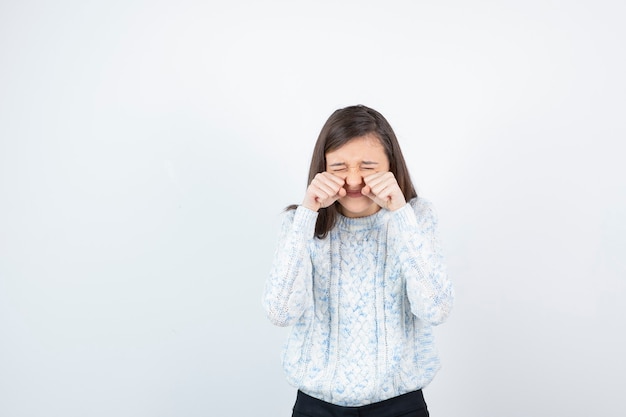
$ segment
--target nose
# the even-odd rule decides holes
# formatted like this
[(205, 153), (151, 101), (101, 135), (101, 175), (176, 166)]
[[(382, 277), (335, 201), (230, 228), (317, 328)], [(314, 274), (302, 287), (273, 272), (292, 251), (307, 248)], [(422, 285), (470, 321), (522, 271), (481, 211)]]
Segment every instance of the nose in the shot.
[(346, 184), (353, 187), (355, 186), (362, 185), (363, 181), (363, 178), (358, 170), (349, 170), (349, 171), (345, 179)]

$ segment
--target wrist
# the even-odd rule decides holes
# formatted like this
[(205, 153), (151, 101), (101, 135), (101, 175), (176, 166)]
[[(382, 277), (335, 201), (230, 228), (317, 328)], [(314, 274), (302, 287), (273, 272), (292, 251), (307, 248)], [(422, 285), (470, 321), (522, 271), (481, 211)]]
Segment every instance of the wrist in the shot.
[(401, 200), (403, 201), (395, 202), (397, 203), (392, 202), (387, 206), (387, 210), (391, 211), (392, 212), (396, 211), (402, 208), (407, 204), (405, 200)]
[(302, 206), (312, 211), (317, 212), (318, 212), (321, 207), (320, 203), (316, 202), (312, 202), (305, 199), (302, 203), (301, 206)]
[(395, 223), (399, 225), (401, 230), (409, 230), (417, 225), (417, 220), (416, 215), (411, 204), (406, 204), (402, 207), (394, 211), (392, 217), (391, 217)]

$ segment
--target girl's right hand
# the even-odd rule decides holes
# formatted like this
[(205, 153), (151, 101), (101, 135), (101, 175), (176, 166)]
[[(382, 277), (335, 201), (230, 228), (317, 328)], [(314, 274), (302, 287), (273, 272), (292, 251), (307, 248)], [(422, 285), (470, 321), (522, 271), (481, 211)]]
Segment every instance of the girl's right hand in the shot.
[(344, 188), (345, 180), (328, 172), (321, 172), (316, 175), (307, 189), (305, 195), (302, 205), (310, 210), (317, 211), (321, 208), (327, 207), (331, 205), (337, 200), (346, 195), (346, 191)]

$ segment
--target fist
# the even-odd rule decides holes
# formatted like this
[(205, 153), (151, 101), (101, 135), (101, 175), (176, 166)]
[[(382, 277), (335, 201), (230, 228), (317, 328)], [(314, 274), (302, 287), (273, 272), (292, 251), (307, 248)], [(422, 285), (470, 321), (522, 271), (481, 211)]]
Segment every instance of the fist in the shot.
[(341, 178), (328, 172), (323, 172), (316, 175), (307, 189), (305, 195), (302, 205), (314, 211), (317, 211), (321, 208), (328, 207), (340, 198), (346, 196), (346, 191), (344, 188), (345, 181)]
[(368, 197), (381, 207), (388, 210), (393, 211), (398, 209), (407, 204), (403, 193), (399, 186), (395, 177), (392, 172), (380, 172), (364, 177), (365, 185), (362, 190), (362, 194)]

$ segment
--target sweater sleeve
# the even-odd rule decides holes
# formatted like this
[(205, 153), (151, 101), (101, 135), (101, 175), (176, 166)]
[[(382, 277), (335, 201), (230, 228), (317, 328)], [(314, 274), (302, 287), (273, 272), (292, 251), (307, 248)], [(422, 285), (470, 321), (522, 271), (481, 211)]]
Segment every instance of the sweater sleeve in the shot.
[(301, 206), (294, 210), (290, 210), (284, 213), (280, 232), (279, 239), (269, 277), (266, 281), (263, 298), (263, 306), (270, 321), (277, 326), (286, 326), (293, 325), (300, 317), (308, 306), (312, 304), (312, 265), (309, 246), (314, 236), (314, 230), (318, 213)]
[(396, 228), (393, 240), (403, 276), (405, 278), (407, 294), (413, 314), (421, 320), (432, 325), (440, 324), (446, 320), (451, 310), (454, 299), (454, 290), (451, 282), (448, 277), (437, 230), (438, 219), (430, 202), (420, 198), (412, 200), (409, 204), (391, 214)]

